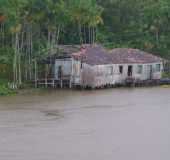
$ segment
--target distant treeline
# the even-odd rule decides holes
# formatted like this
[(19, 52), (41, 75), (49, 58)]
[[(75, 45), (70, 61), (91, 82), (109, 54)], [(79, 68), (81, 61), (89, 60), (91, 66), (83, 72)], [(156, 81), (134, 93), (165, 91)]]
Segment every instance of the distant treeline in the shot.
[(119, 47), (126, 47), (137, 48), (152, 52), (167, 58), (170, 57), (170, 0), (0, 0), (0, 76), (2, 77), (8, 78), (19, 84), (23, 81), (33, 79), (33, 71), (37, 60), (49, 54), (52, 54), (57, 44), (66, 44), (101, 43), (110, 48)]

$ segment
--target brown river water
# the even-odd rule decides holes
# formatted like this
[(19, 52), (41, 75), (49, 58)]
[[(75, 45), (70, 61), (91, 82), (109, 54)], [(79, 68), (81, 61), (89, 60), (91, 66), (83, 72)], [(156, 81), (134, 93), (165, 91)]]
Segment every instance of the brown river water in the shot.
[(78, 91), (64, 90), (46, 91), (20, 94), (12, 97), (0, 97), (0, 160), (170, 160), (170, 88), (140, 88), (138, 89), (114, 89), (91, 91)]

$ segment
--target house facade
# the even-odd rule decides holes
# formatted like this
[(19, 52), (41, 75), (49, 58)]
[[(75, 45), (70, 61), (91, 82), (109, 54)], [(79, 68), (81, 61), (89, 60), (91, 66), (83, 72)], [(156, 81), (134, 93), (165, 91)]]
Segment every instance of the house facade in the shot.
[(112, 85), (116, 84), (115, 83), (113, 76), (113, 65), (109, 56), (107, 56), (107, 51), (102, 47), (97, 45), (97, 46), (86, 45), (85, 47), (81, 48), (77, 48), (77, 51), (70, 54), (70, 51), (63, 56), (57, 57), (55, 58), (54, 71), (55, 79), (59, 80), (60, 79), (70, 79), (72, 84), (74, 85), (78, 85), (86, 87), (86, 86), (94, 88), (97, 87), (103, 86), (108, 84)]
[(153, 55), (137, 49), (119, 48), (109, 51), (110, 55), (111, 53), (112, 61), (113, 65), (114, 63), (115, 73), (117, 76), (116, 83), (122, 83), (129, 77), (131, 77), (137, 80), (151, 80), (160, 79), (162, 75), (163, 67), (163, 60), (159, 57)]
[(63, 49), (64, 55), (59, 56), (55, 57), (54, 70), (54, 76), (56, 80), (65, 79), (70, 81), (73, 85), (78, 85), (86, 87), (90, 87), (94, 88), (109, 85), (121, 84), (125, 82), (127, 78), (131, 77), (137, 80), (141, 80), (160, 79), (162, 74), (163, 67), (163, 63), (161, 58), (145, 52), (135, 49), (119, 48), (109, 51), (99, 45), (87, 45), (82, 47), (74, 46), (69, 46), (75, 49), (67, 49), (70, 48), (66, 46), (67, 50)]

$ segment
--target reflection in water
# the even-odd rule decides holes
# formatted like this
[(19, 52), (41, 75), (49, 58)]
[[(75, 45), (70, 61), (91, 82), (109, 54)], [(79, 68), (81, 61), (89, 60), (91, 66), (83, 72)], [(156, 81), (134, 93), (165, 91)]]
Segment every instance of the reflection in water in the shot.
[(120, 160), (124, 159), (129, 160), (170, 160), (170, 155), (169, 151), (170, 145), (170, 97), (170, 89), (166, 88), (143, 88), (139, 89), (115, 89), (90, 91), (53, 90), (49, 91), (24, 93), (13, 97), (0, 97), (0, 159), (5, 160), (79, 160), (114, 160), (112, 159)]

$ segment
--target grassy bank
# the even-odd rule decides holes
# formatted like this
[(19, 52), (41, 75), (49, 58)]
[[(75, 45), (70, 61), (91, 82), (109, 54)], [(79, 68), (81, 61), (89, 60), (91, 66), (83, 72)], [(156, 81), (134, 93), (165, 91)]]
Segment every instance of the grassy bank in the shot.
[(15, 91), (10, 89), (8, 86), (8, 81), (4, 80), (5, 79), (0, 79), (0, 96), (4, 96), (13, 95), (15, 94)]

